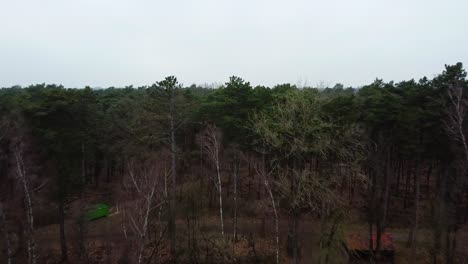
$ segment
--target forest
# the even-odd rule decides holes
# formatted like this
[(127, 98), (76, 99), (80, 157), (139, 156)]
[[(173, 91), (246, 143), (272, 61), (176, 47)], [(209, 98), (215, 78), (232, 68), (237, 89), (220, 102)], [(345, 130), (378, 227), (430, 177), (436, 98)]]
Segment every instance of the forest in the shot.
[(443, 66), (439, 75), (398, 82), (378, 80), (361, 87), (345, 87), (339, 83), (331, 87), (300, 87), (290, 84), (279, 84), (272, 87), (252, 86), (247, 80), (234, 76), (220, 86), (185, 86), (173, 75), (148, 86), (96, 89), (89, 87), (69, 88), (56, 84), (4, 87), (0, 92), (0, 263), (139, 263), (434, 263), (467, 263), (468, 257), (468, 115), (468, 79), (462, 63)]

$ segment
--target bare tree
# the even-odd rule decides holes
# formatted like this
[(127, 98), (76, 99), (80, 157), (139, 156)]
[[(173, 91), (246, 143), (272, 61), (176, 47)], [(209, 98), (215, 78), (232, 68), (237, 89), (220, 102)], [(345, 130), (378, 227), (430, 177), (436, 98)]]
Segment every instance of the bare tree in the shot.
[(447, 92), (449, 100), (449, 104), (446, 108), (446, 113), (447, 119), (445, 122), (445, 129), (448, 136), (449, 136), (462, 145), (464, 156), (465, 162), (468, 161), (468, 148), (465, 135), (463, 129), (464, 122), (468, 103), (463, 93), (463, 87), (460, 82), (456, 82), (448, 88)]
[[(448, 97), (448, 105), (446, 105), (446, 118), (444, 121), (445, 132), (452, 141), (455, 155), (453, 172), (443, 182), (446, 186), (441, 187), (446, 193), (441, 195), (441, 207), (444, 209), (440, 211), (445, 214), (446, 224), (446, 263), (452, 263), (454, 258), (457, 233), (459, 227), (457, 223), (460, 208), (455, 201), (460, 201), (464, 194), (463, 186), (467, 183), (466, 175), (468, 163), (468, 148), (464, 128), (464, 124), (468, 102), (464, 93), (465, 88), (462, 80), (454, 80), (448, 87), (447, 93)], [(461, 155), (457, 153), (462, 153)]]
[(215, 125), (208, 125), (206, 129), (202, 133), (199, 138), (199, 142), (203, 149), (203, 152), (205, 152), (214, 165), (216, 170), (217, 181), (214, 181), (216, 187), (218, 192), (219, 200), (219, 209), (221, 230), (221, 234), (224, 240), (224, 231), (223, 210), (222, 187), (222, 183), (220, 169), (220, 159), (219, 157), (221, 145), (221, 136), (220, 132)]
[(16, 173), (17, 178), (22, 187), (24, 194), (24, 198), (26, 213), (27, 226), (26, 230), (27, 238), (28, 263), (35, 264), (36, 262), (36, 248), (34, 236), (34, 225), (33, 204), (32, 189), (24, 161), (24, 156), (22, 143), (20, 142), (15, 146), (14, 150)]
[(263, 165), (261, 166), (256, 166), (256, 170), (258, 175), (260, 175), (261, 178), (269, 196), (271, 203), (274, 215), (275, 229), (275, 242), (276, 264), (279, 264), (280, 260), (279, 259), (279, 219), (277, 209), (277, 203), (275, 199), (272, 187), (272, 182), (271, 175), (273, 171), (273, 170), (266, 172), (264, 167)]
[(145, 248), (148, 242), (148, 232), (151, 214), (154, 209), (158, 208), (162, 204), (158, 200), (158, 183), (159, 177), (157, 167), (153, 164), (140, 164), (139, 168), (135, 162), (129, 162), (128, 167), (128, 173), (124, 185), (125, 189), (133, 196), (133, 201), (127, 206), (125, 214), (128, 220), (130, 229), (135, 235), (135, 242), (137, 246), (137, 263), (140, 264), (143, 260)]

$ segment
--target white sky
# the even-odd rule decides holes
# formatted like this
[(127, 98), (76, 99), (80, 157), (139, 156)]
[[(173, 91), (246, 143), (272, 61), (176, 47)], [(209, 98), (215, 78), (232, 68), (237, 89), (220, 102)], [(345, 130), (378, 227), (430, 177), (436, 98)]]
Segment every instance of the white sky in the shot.
[(255, 84), (272, 85), (285, 82), (315, 85), (320, 82), (332, 85), (338, 81), (347, 86), (357, 86), (372, 82), (377, 77), (390, 81), (433, 76), (443, 70), (444, 64), (453, 64), (461, 60), (468, 69), (468, 1), (464, 0), (209, 0), (147, 0), (0, 0), (0, 86), (27, 85), (34, 83), (60, 83), (67, 87), (143, 85), (153, 83), (169, 75), (175, 75), (184, 84), (226, 82), (230, 76), (237, 75)]

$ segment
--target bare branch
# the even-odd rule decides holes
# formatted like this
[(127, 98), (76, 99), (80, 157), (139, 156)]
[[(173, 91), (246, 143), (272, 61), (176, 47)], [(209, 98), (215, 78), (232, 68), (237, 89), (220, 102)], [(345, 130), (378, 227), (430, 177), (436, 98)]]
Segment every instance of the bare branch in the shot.
[(131, 161), (127, 163), (128, 174), (125, 180), (130, 182), (130, 184), (124, 182), (124, 186), (134, 199), (129, 203), (125, 210), (130, 212), (124, 213), (129, 222), (131, 229), (137, 238), (136, 242), (137, 250), (137, 263), (142, 263), (144, 250), (148, 243), (147, 239), (151, 213), (154, 209), (159, 208), (165, 200), (166, 194), (158, 196), (157, 194), (159, 191), (163, 192), (163, 190), (158, 189), (160, 176), (166, 174), (168, 171), (157, 163), (158, 159), (141, 162)]
[(446, 114), (447, 119), (444, 121), (445, 125), (445, 131), (449, 137), (453, 138), (463, 146), (463, 149), (465, 161), (468, 161), (468, 148), (463, 128), (468, 102), (464, 97), (462, 85), (458, 82), (451, 85), (447, 91), (447, 93), (449, 100), (449, 105), (446, 106)]

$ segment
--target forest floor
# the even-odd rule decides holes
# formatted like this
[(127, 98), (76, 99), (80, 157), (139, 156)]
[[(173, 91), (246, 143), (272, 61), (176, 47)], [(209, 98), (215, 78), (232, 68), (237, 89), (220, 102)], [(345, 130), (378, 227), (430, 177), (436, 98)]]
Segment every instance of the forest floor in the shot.
[[(120, 214), (116, 214), (89, 223), (87, 235), (88, 243), (87, 247), (96, 260), (104, 260), (108, 263), (118, 263), (118, 259), (124, 254), (128, 254), (123, 248), (125, 241)], [(416, 245), (417, 249), (413, 255), (411, 249), (407, 247), (406, 242), (408, 238), (408, 229), (390, 228), (386, 230), (393, 235), (395, 244), (395, 263), (431, 263), (429, 251), (431, 240), (431, 230), (423, 229), (418, 230)], [(300, 222), (300, 242), (302, 246), (302, 263), (318, 263), (319, 255), (320, 223), (316, 220), (305, 218)], [(272, 218), (263, 219), (246, 217), (239, 217), (238, 222), (238, 233), (240, 238), (248, 238), (250, 234), (261, 242), (270, 240), (272, 247), (274, 239), (274, 223)], [(43, 258), (56, 259), (60, 252), (59, 225), (55, 224), (37, 228), (36, 238), (41, 250), (40, 254)], [(214, 233), (219, 232), (219, 217), (213, 216), (200, 219), (200, 231), (208, 233)], [(66, 233), (70, 248), (78, 248), (77, 225), (74, 221), (69, 219), (66, 223)], [(289, 259), (285, 257), (285, 242), (288, 230), (287, 218), (283, 218), (280, 222), (281, 252), (284, 263), (290, 263)], [(468, 226), (459, 232), (458, 249), (465, 252), (468, 247)], [(344, 227), (345, 234), (351, 232), (367, 232), (367, 225), (351, 224)], [(225, 219), (225, 232), (228, 236), (232, 236), (232, 219)], [(182, 220), (177, 220), (178, 232), (183, 233), (186, 228), (186, 222)]]

